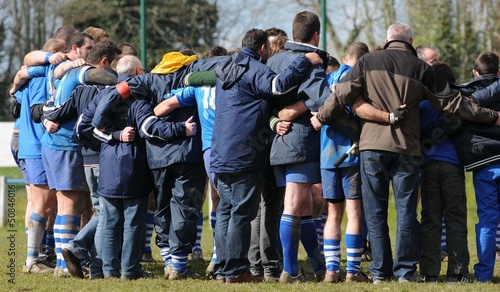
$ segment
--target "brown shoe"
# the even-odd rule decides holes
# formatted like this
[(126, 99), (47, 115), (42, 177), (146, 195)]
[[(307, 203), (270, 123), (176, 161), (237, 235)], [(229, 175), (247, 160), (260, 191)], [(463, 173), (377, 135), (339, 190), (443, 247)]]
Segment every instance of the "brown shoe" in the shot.
[(252, 275), (251, 272), (247, 270), (247, 271), (242, 274), (239, 276), (233, 279), (229, 280), (226, 279), (225, 283), (227, 284), (242, 283), (255, 283), (262, 282), (262, 279), (260, 279)]
[(287, 272), (285, 271), (283, 271), (280, 276), (279, 281), (281, 283), (287, 283), (304, 282), (305, 280), (305, 278), (301, 270), (297, 276), (293, 277)]
[(23, 265), (22, 272), (22, 273), (33, 274), (53, 273), (54, 271), (54, 269), (45, 264), (41, 262), (37, 263), (35, 263), (29, 266)]
[(179, 280), (194, 279), (200, 279), (201, 277), (202, 276), (189, 270), (187, 270), (182, 274), (180, 274), (177, 270), (173, 269), (171, 269), (170, 274), (168, 279), (171, 281)]
[(336, 272), (332, 271), (327, 271), (324, 277), (323, 282), (326, 283), (338, 283), (340, 279), (339, 275)]

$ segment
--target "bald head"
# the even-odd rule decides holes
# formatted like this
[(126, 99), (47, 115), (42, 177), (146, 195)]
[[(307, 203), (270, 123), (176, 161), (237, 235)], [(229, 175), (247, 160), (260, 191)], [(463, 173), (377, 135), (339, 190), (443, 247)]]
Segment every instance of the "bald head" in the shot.
[(116, 69), (117, 73), (120, 74), (139, 75), (143, 73), (142, 62), (136, 57), (132, 55), (126, 55), (121, 57), (117, 64)]

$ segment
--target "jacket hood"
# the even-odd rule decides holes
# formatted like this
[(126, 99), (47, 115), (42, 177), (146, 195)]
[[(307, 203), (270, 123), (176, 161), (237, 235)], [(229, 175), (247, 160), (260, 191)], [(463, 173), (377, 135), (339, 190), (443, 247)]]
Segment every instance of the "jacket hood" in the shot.
[(249, 63), (251, 58), (258, 60), (260, 59), (260, 56), (255, 52), (247, 48), (242, 48), (240, 52), (232, 56), (232, 57), (221, 63), (215, 68), (215, 72), (217, 77), (222, 83), (221, 88), (225, 90), (231, 88), (242, 76), (247, 70), (249, 66)]

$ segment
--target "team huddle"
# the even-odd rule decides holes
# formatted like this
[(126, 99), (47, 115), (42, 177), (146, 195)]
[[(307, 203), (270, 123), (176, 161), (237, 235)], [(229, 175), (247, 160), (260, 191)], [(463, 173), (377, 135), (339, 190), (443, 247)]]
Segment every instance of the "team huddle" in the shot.
[[(150, 248), (154, 229), (167, 281), (202, 278), (188, 267), (188, 260), (203, 260), (200, 241), (203, 222), (202, 208), (207, 194), (211, 203), (210, 218), (214, 239), (212, 256), (205, 272), (208, 278), (228, 284), (270, 281), (288, 283), (305, 281), (381, 283), (395, 279), (400, 282), (438, 282), (443, 257), (448, 261), (446, 283), (488, 282), (493, 279), (500, 214), (498, 183), (500, 176), (498, 99), (500, 86), (498, 54), (482, 53), (473, 64), (474, 80), (458, 85), (451, 66), (439, 60), (438, 50), (426, 44), (413, 48), (413, 32), (407, 24), (395, 23), (388, 28), (384, 47), (370, 50), (364, 42), (351, 42), (340, 63), (319, 48), (320, 22), (317, 14), (305, 10), (294, 17), (291, 42), (283, 29), (251, 29), (244, 34), (241, 47), (230, 51), (216, 45), (204, 53), (202, 60), (191, 49), (167, 53), (151, 72), (146, 73), (134, 47), (128, 44), (115, 45), (103, 29), (91, 27), (82, 32), (64, 25), (41, 49), (27, 54), (9, 92), (15, 99), (12, 109), (16, 122), (13, 137), (13, 154), (24, 175), (29, 201), (26, 214), (27, 256), (23, 273), (52, 273), (57, 277), (137, 279), (152, 276), (141, 268), (141, 261), (154, 261)], [(478, 263), (474, 265), (474, 279), (470, 279), (464, 170), (472, 171), (479, 219), (476, 229)], [(390, 184), (393, 190), (397, 216), (396, 249), (393, 257), (387, 221)], [(298, 250), (301, 242), (314, 274), (306, 277), (298, 263)], [(345, 277), (341, 278), (341, 241), (343, 237), (346, 258)], [(361, 261), (371, 261), (368, 276), (361, 271)], [(344, 231), (340, 230), (344, 211), (348, 220)], [(417, 220), (417, 204), (422, 203), (421, 222)]]

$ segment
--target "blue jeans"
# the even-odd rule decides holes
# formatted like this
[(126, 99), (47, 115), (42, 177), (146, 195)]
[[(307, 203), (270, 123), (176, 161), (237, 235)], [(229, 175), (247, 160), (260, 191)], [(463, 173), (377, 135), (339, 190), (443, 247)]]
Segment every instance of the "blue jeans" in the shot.
[[(361, 161), (362, 196), (372, 252), (373, 260), (370, 266), (370, 273), (374, 279), (389, 279), (393, 275), (399, 278), (409, 279), (416, 272), (416, 267), (420, 260), (421, 242), (421, 227), (416, 217), (417, 201), (417, 188), (419, 177), (419, 169), (420, 161), (418, 157), (382, 151), (362, 151), (360, 155)], [(387, 222), (389, 194), (389, 185), (391, 181), (394, 192), (394, 197), (397, 216), (396, 245), (395, 259), (393, 262), (389, 230)]]
[(479, 222), (475, 225), (478, 262), (474, 266), (475, 276), (478, 281), (483, 282), (491, 281), (493, 275), (495, 263), (496, 243), (496, 230), (500, 220), (500, 164), (495, 164), (473, 171), (473, 182), (476, 196), (477, 212)]
[[(76, 256), (81, 259), (84, 258), (85, 254), (89, 252), (91, 256), (90, 263), (91, 274), (91, 278), (99, 278), (103, 276), (102, 271), (102, 263), (101, 258), (98, 254), (98, 246), (100, 243), (100, 234), (98, 231), (99, 216), (95, 216), (80, 230), (73, 240), (68, 243), (67, 248)], [(99, 240), (95, 240), (97, 234), (97, 238)]]
[(87, 184), (89, 188), (91, 199), (93, 205), (94, 211), (95, 209), (98, 213), (99, 211), (99, 196), (97, 192), (98, 185), (99, 171), (100, 170), (99, 165), (94, 165), (90, 166), (84, 166), (84, 170)]
[(256, 217), (259, 207), (260, 197), (264, 180), (264, 174), (261, 172), (239, 172), (235, 173), (216, 173), (217, 189), (221, 198), (217, 211), (215, 235), (217, 254), (219, 262), (216, 265), (216, 271), (217, 277), (225, 277), (226, 280), (231, 280), (238, 277), (249, 269), (248, 251), (249, 251), (251, 232), (251, 221)]
[(140, 262), (144, 245), (145, 235), (144, 221), (146, 217), (148, 204), (148, 196), (146, 196), (130, 199), (117, 199), (101, 197), (99, 202), (100, 208), (100, 212), (99, 216), (102, 227), (101, 238), (101, 255), (103, 266), (103, 272), (105, 277), (119, 277), (121, 268), (121, 276), (132, 279), (140, 277), (141, 273)]

